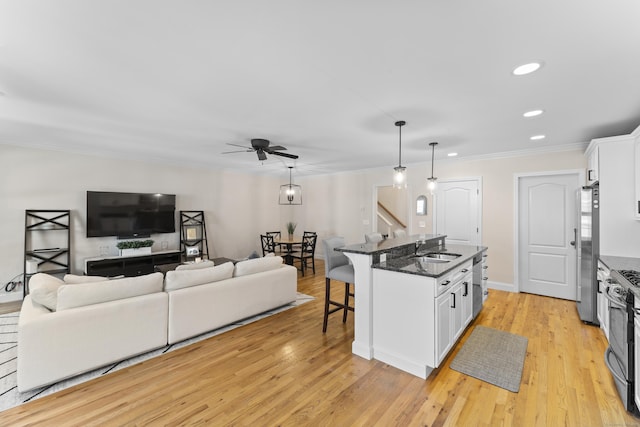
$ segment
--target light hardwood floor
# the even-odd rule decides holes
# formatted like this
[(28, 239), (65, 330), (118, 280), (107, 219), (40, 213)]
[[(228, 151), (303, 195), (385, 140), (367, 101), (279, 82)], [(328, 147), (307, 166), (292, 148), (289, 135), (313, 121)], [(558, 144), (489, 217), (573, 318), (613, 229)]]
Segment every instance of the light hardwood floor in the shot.
[[(427, 425), (479, 426), (486, 425), (527, 426), (569, 426), (640, 425), (640, 421), (625, 412), (603, 360), (606, 341), (599, 328), (580, 323), (574, 303), (540, 296), (492, 291), (483, 310), (440, 368), (425, 381), (377, 361), (367, 361), (352, 354), (353, 316), (343, 326), (340, 313), (330, 318), (327, 334), (322, 334), (322, 315), (324, 295), (323, 264), (317, 260), (317, 275), (299, 278), (298, 291), (315, 296), (313, 302), (69, 389), (0, 413), (0, 424), (5, 425), (201, 425), (325, 425), (329, 426), (372, 425), (390, 426)], [(479, 324), (527, 336), (529, 341), (520, 392), (513, 393), (461, 374), (449, 368), (449, 364), (474, 326)], [(337, 283), (333, 291), (340, 296), (343, 287)]]

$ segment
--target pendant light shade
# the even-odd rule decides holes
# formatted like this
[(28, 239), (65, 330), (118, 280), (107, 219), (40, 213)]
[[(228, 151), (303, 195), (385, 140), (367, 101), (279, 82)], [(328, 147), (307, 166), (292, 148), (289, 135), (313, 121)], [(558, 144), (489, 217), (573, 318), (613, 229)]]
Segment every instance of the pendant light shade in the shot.
[(399, 162), (398, 166), (394, 168), (394, 172), (393, 187), (399, 189), (406, 188), (407, 186), (406, 167), (401, 166), (401, 128), (407, 123), (404, 121), (398, 121), (394, 123), (399, 129)]
[(285, 184), (280, 186), (279, 199), (279, 205), (302, 205), (302, 191), (301, 186), (292, 183), (292, 166), (288, 166), (289, 170), (289, 184)]
[(432, 176), (427, 179), (427, 186), (432, 195), (434, 193), (437, 187), (437, 177), (434, 177), (434, 158), (435, 146), (438, 145), (438, 142), (432, 142), (428, 145), (430, 145), (432, 149), (432, 156), (431, 175)]

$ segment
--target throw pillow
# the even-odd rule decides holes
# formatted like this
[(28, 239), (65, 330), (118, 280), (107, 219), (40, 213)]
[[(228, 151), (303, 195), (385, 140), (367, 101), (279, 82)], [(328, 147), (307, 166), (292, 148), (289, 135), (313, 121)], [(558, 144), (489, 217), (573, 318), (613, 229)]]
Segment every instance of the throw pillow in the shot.
[(214, 262), (211, 260), (207, 260), (197, 263), (191, 263), (178, 265), (175, 270), (194, 270), (212, 267), (214, 266)]
[(60, 311), (73, 308), (139, 296), (158, 292), (162, 292), (163, 280), (163, 274), (158, 272), (146, 275), (99, 282), (69, 285), (63, 285), (59, 287), (58, 292), (57, 310)]
[(43, 273), (36, 273), (29, 281), (29, 293), (31, 296), (32, 301), (45, 307), (55, 312), (57, 305), (57, 294), (58, 290), (64, 283), (63, 281), (53, 276)]
[(74, 284), (89, 283), (100, 282), (109, 280), (109, 277), (97, 276), (90, 276), (80, 275), (66, 274), (63, 278), (64, 284)]
[(234, 266), (232, 262), (228, 262), (217, 266), (205, 269), (189, 270), (179, 270), (167, 272), (165, 279), (165, 285), (164, 290), (168, 291), (215, 282), (231, 278), (234, 270)]
[(277, 269), (282, 265), (283, 259), (279, 256), (265, 256), (265, 257), (238, 262), (235, 267), (233, 276), (238, 277), (257, 273)]

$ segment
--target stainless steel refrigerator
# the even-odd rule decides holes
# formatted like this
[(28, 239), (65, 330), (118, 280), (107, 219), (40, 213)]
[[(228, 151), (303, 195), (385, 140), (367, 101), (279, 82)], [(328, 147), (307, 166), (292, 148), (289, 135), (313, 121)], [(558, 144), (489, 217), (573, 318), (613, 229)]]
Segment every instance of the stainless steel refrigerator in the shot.
[(579, 316), (584, 322), (598, 325), (597, 312), (597, 295), (598, 291), (597, 270), (597, 262), (599, 255), (599, 185), (596, 183), (591, 186), (585, 187), (578, 191), (579, 207), (580, 214), (576, 242), (576, 246), (578, 257), (578, 276), (577, 305)]

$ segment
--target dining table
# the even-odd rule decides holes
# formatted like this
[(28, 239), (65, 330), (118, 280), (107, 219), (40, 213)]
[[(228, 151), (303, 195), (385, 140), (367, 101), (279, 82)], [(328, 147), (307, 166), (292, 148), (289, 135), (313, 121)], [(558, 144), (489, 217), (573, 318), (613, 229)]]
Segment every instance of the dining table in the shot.
[(280, 237), (276, 237), (273, 242), (277, 245), (285, 246), (285, 251), (282, 254), (286, 264), (293, 265), (293, 259), (291, 255), (294, 251), (293, 250), (293, 245), (302, 245), (303, 238), (299, 235), (287, 235)]

